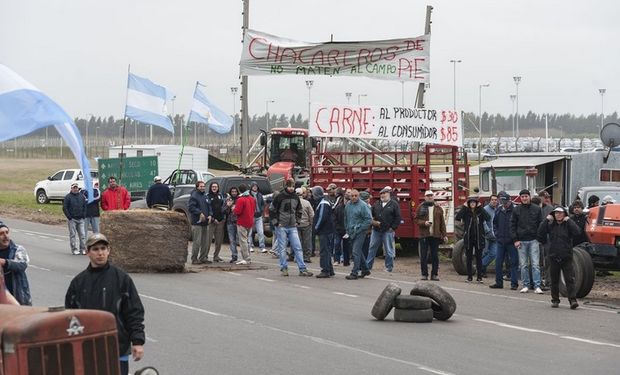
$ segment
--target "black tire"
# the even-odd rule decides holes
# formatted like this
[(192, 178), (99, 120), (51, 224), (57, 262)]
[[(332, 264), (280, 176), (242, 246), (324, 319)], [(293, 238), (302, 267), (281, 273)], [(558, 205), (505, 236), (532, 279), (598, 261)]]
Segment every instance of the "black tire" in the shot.
[[(585, 267), (584, 262), (579, 254), (576, 254), (575, 249), (573, 249), (573, 265), (575, 281), (575, 292), (579, 291), (582, 285), (584, 277)], [(560, 295), (563, 297), (568, 297), (568, 294), (564, 277), (563, 272), (560, 272), (559, 289)], [(548, 260), (551, 262), (552, 260)]]
[(452, 296), (449, 293), (439, 286), (433, 283), (423, 282), (416, 282), (414, 285), (410, 293), (412, 295), (424, 296), (429, 298), (433, 301), (432, 306), (433, 314), (436, 319), (446, 321), (453, 315), (456, 310), (456, 303)]
[(394, 304), (394, 309), (417, 310), (423, 310), (432, 308), (432, 303), (431, 299), (423, 296), (407, 295), (400, 295), (395, 298)]
[(401, 294), (401, 288), (393, 283), (389, 283), (384, 289), (379, 296), (374, 305), (370, 314), (378, 320), (384, 320), (390, 312), (394, 304), (395, 298)]
[(50, 201), (45, 191), (46, 190), (41, 189), (37, 191), (36, 200), (38, 204), (46, 204)]
[(583, 266), (583, 277), (581, 285), (578, 288), (576, 285), (576, 298), (583, 298), (587, 296), (590, 292), (593, 286), (595, 279), (595, 272), (593, 263), (591, 257), (587, 251), (580, 247), (575, 247), (573, 250), (573, 257), (577, 256), (581, 258), (581, 263)]
[(413, 310), (405, 309), (400, 309), (396, 308), (394, 311), (394, 321), (405, 322), (425, 323), (432, 322), (434, 313), (432, 309)]
[(452, 262), (454, 270), (460, 275), (467, 275), (467, 267), (464, 244), (464, 240), (461, 239), (454, 244), (452, 251)]

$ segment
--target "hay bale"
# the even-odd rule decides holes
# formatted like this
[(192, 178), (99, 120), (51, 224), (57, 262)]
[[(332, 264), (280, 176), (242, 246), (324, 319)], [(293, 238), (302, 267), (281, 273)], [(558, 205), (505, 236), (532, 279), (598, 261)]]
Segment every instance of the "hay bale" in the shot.
[(111, 244), (110, 262), (129, 272), (180, 272), (184, 271), (187, 258), (189, 227), (184, 214), (171, 211), (147, 210), (130, 210), (126, 211), (106, 211), (101, 214), (101, 233), (106, 235)]

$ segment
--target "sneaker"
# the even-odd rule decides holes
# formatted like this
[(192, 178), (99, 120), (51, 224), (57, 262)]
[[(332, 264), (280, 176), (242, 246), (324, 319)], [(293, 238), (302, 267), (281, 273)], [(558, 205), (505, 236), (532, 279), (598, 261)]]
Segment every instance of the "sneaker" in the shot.
[(318, 274), (317, 273), (316, 278), (329, 278), (330, 276), (330, 274), (323, 272), (322, 272)]
[(289, 276), (288, 269), (285, 268), (281, 270), (281, 276), (287, 277)]
[(309, 277), (313, 276), (313, 273), (307, 270), (302, 270), (299, 272), (299, 276)]
[(71, 254), (76, 255), (80, 255), (80, 251), (79, 250), (75, 250), (71, 252), (73, 253)]
[(85, 254), (87, 253), (85, 249), (83, 250), (81, 250), (81, 254), (83, 255), (87, 255)]
[(510, 289), (513, 290), (517, 290), (518, 288), (518, 286), (514, 285), (515, 286), (511, 286)]
[(523, 293), (528, 293), (529, 289), (528, 287), (525, 287), (523, 288), (518, 292)]
[(345, 278), (345, 279), (350, 280), (357, 280), (358, 278), (358, 276), (353, 274), (349, 274), (351, 275), (347, 275)]
[(269, 251), (267, 249), (263, 248), (262, 248), (260, 252), (262, 253), (266, 253)]
[(420, 280), (425, 281), (429, 280), (428, 279), (428, 276), (422, 276)]
[(249, 263), (249, 262), (245, 260), (242, 260), (238, 261), (234, 264), (239, 265), (248, 265)]
[(577, 300), (571, 300), (570, 303), (570, 309), (574, 310), (575, 309), (580, 305), (578, 304)]
[(223, 262), (223, 259), (219, 257), (216, 257), (212, 260), (215, 262), (219, 262), (217, 263), (222, 262)]
[(385, 267), (384, 272), (388, 273), (392, 273), (392, 270), (387, 268), (386, 269)]
[(368, 270), (364, 271), (362, 271), (361, 274), (360, 278), (363, 278), (370, 275), (372, 273)]
[(250, 248), (249, 252), (253, 253), (254, 252), (254, 248)]
[(212, 261), (210, 261), (207, 259), (203, 260), (200, 260), (200, 263), (203, 264), (212, 264)]
[(559, 306), (559, 302), (555, 301), (552, 301), (552, 303), (551, 307), (554, 308), (558, 308)]
[(440, 280), (437, 275), (433, 275), (435, 276), (431, 276), (431, 281), (440, 281)]
[(473, 279), (471, 278), (467, 278), (466, 282), (469, 283), (471, 283)]
[(493, 284), (489, 286), (489, 288), (494, 289), (503, 289), (503, 285), (495, 284)]
[(483, 279), (481, 278), (477, 278), (476, 282), (477, 281), (479, 283), (483, 283)]
[(236, 263), (238, 261), (237, 257), (233, 257), (229, 262), (229, 263), (233, 264), (231, 263)]
[(333, 266), (339, 266), (342, 264), (338, 261), (334, 261), (333, 264)]
[(304, 263), (312, 263), (311, 259), (304, 259)]
[(197, 260), (192, 260), (191, 263), (193, 265), (198, 265), (201, 263)]
[(543, 294), (543, 292), (540, 287), (537, 287), (534, 292), (536, 293), (534, 294)]

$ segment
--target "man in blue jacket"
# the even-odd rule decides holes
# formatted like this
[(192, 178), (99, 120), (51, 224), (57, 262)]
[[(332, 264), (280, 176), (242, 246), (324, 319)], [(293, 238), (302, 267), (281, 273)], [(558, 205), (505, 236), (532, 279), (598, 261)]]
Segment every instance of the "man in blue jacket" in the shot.
[(188, 209), (190, 213), (190, 217), (192, 228), (192, 251), (191, 260), (192, 264), (213, 263), (207, 259), (208, 243), (207, 244), (208, 224), (211, 219), (211, 210), (205, 194), (205, 182), (201, 181), (197, 181), (195, 185), (197, 187), (192, 192), (188, 204)]
[(503, 288), (503, 266), (505, 258), (509, 258), (510, 268), (511, 290), (516, 290), (518, 286), (518, 255), (511, 232), (511, 223), (514, 206), (508, 193), (504, 191), (498, 193), (499, 205), (495, 212), (493, 219), (493, 230), (496, 240), (495, 274), (496, 280), (495, 284), (488, 286), (493, 289), (499, 289)]
[(169, 187), (162, 183), (162, 179), (159, 175), (154, 178), (154, 184), (150, 186), (150, 187), (146, 195), (146, 203), (149, 208), (157, 208), (157, 206), (164, 207), (171, 209), (173, 204), (173, 197)]
[(332, 262), (333, 239), (335, 232), (335, 226), (331, 202), (324, 195), (323, 187), (317, 186), (312, 189), (312, 194), (315, 200), (319, 200), (319, 204), (317, 206), (317, 212), (314, 218), (314, 231), (319, 236), (320, 250), (320, 260), (321, 272), (315, 277), (320, 278), (328, 278), (335, 275)]
[(0, 267), (4, 275), (5, 283), (7, 291), (22, 305), (32, 305), (31, 297), (28, 280), (25, 272), (29, 262), (29, 257), (24, 247), (16, 244), (10, 238), (8, 226), (0, 221)]
[(398, 202), (391, 198), (392, 189), (386, 185), (380, 192), (380, 199), (372, 207), (372, 230), (370, 239), (369, 252), (367, 260), (368, 270), (372, 270), (375, 256), (380, 245), (382, 244), (385, 257), (385, 270), (392, 273), (393, 267), (393, 262), (395, 257), (394, 234), (401, 221), (400, 208)]
[(345, 237), (351, 239), (352, 243), (352, 248), (354, 264), (350, 274), (345, 277), (349, 280), (355, 280), (359, 278), (358, 273), (361, 269), (361, 278), (370, 275), (370, 270), (368, 270), (366, 259), (363, 253), (363, 247), (367, 232), (371, 225), (372, 220), (371, 213), (369, 206), (360, 199), (360, 194), (358, 190), (352, 189), (350, 197), (352, 198), (345, 208), (345, 226), (346, 232)]
[[(83, 194), (81, 194), (77, 183), (73, 183), (71, 186), (71, 190), (65, 197), (63, 201), (63, 212), (68, 220), (68, 224), (70, 237), (70, 245), (73, 255), (86, 254), (86, 230), (85, 226), (86, 204), (86, 200)], [(79, 249), (78, 246), (76, 236), (79, 238)]]

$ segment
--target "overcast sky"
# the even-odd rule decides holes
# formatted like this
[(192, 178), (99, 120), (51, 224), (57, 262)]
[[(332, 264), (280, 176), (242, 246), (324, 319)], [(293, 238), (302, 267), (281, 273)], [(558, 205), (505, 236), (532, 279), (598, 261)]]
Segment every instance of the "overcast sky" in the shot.
[[(298, 1), (286, 0), (250, 0), (250, 28), (288, 38), (312, 42), (328, 41), (332, 33), (335, 41), (386, 39), (419, 36), (424, 32), (425, 5), (433, 5), (431, 55), (431, 88), (427, 92), (427, 107), (451, 108), (453, 100), (453, 58), (463, 60), (457, 67), (457, 108), (478, 113), (478, 85), (489, 82), (491, 87), (483, 89), (483, 111), (508, 114), (513, 110), (509, 96), (515, 89), (512, 76), (523, 76), (519, 90), (520, 112), (601, 113), (601, 99), (598, 88), (606, 88), (605, 113), (618, 110), (620, 99), (620, 2), (613, 0), (574, 1), (560, 0), (497, 1), (329, 0)], [(124, 107), (128, 63), (132, 72), (166, 86), (177, 94), (175, 113), (189, 112), (194, 84), (197, 79), (208, 86), (204, 92), (227, 112), (234, 110), (230, 86), (239, 86), (238, 66), (241, 50), (242, 0), (185, 0), (0, 0), (0, 60), (59, 102), (72, 116), (83, 117), (87, 114), (121, 117)], [(401, 82), (375, 80), (367, 78), (282, 76), (278, 77), (249, 77), (250, 114), (265, 114), (265, 100), (276, 100), (269, 108), (271, 113), (307, 113), (308, 92), (304, 80), (313, 79), (312, 99), (324, 103), (346, 103), (345, 92), (353, 92), (353, 103), (359, 94), (367, 94), (361, 102), (374, 105), (401, 105)], [(405, 85), (406, 103), (413, 105), (416, 87), (413, 82)]]

